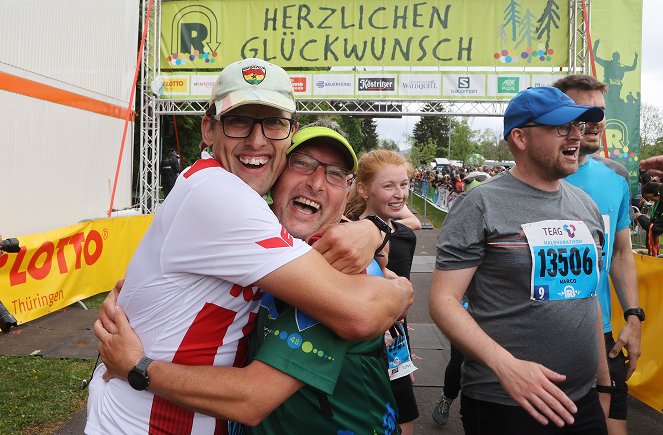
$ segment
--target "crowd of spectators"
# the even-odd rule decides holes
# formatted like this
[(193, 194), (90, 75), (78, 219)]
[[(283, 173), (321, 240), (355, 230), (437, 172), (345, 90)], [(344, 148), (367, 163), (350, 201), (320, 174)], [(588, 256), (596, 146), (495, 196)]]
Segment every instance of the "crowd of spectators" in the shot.
[(641, 170), (639, 176), (638, 195), (632, 199), (634, 231), (637, 237), (641, 235), (639, 245), (646, 246), (648, 255), (660, 256), (658, 242), (659, 238), (663, 233), (663, 218), (662, 214), (663, 209), (659, 206), (661, 197), (662, 183), (661, 177), (649, 174), (645, 171)]
[[(503, 166), (490, 166), (484, 165), (476, 167), (466, 166), (458, 167), (451, 165), (446, 165), (435, 169), (423, 166), (415, 170), (411, 185), (415, 192), (426, 197), (437, 206), (448, 211), (457, 197), (470, 185), (477, 182), (481, 182), (508, 169)], [(633, 228), (635, 236), (634, 247), (640, 246), (649, 248), (649, 241), (655, 239), (657, 235), (663, 234), (663, 220), (659, 223), (656, 215), (661, 213), (655, 196), (651, 197), (642, 190), (644, 186), (650, 187), (663, 182), (663, 177), (653, 176), (641, 169), (639, 176), (638, 194), (632, 199), (633, 213)], [(652, 227), (652, 223), (656, 223), (658, 226)], [(652, 228), (653, 234), (648, 234)], [(638, 243), (639, 238), (643, 239)]]
[(422, 167), (415, 171), (414, 178), (411, 184), (416, 192), (427, 197), (440, 208), (448, 210), (452, 205), (456, 197), (466, 190), (464, 185), (477, 181), (481, 182), (506, 170), (505, 166), (488, 166), (484, 165), (476, 167), (465, 166), (459, 167), (451, 165), (445, 165), (435, 169)]

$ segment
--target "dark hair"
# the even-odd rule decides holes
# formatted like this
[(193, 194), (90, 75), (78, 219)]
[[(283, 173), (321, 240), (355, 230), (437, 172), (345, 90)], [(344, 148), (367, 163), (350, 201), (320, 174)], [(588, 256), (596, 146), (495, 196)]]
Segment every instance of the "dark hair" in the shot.
[(587, 75), (569, 75), (554, 82), (552, 86), (557, 88), (565, 93), (572, 89), (577, 89), (583, 91), (599, 90), (603, 94), (607, 93), (608, 87), (606, 84), (599, 81), (594, 77)]
[(642, 187), (641, 195), (642, 194), (643, 195), (648, 194), (661, 196), (661, 188), (663, 184), (658, 182), (646, 182)]

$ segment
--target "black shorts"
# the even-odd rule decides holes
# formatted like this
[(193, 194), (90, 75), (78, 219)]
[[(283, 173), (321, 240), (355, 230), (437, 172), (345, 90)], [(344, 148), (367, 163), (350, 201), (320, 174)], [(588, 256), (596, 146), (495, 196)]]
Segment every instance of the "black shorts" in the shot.
[[(611, 399), (609, 415), (610, 419), (627, 420), (627, 405), (628, 387), (626, 383), (626, 377), (627, 367), (626, 358), (622, 350), (615, 358), (608, 357), (608, 364), (611, 380), (615, 382), (615, 387), (611, 395)], [(616, 342), (614, 339), (611, 332), (606, 332), (604, 336), (606, 351), (608, 354)]]
[(395, 398), (398, 409), (398, 416), (397, 423), (401, 424), (412, 421), (419, 417), (419, 412), (410, 376), (408, 375), (397, 379), (390, 382), (391, 388)]
[(578, 410), (574, 417), (574, 423), (560, 428), (550, 422), (545, 426), (540, 424), (523, 409), (519, 406), (506, 405), (478, 400), (466, 397), (461, 390), (461, 406), (460, 413), (466, 435), (558, 435), (562, 434), (569, 435), (607, 435), (606, 423), (596, 390), (592, 388), (585, 396), (574, 402)]

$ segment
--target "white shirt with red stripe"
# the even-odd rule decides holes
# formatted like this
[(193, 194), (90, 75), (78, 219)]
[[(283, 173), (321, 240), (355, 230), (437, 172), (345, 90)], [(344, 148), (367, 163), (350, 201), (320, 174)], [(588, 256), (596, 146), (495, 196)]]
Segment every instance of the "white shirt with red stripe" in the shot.
[[(143, 344), (145, 353), (150, 358), (189, 365), (243, 366), (246, 361), (248, 336), (254, 326), (262, 293), (252, 284), (266, 275), (309, 251), (308, 245), (288, 234), (260, 196), (237, 177), (223, 169), (216, 160), (205, 158), (183, 172), (156, 215), (128, 266), (125, 283), (118, 300)], [(90, 385), (86, 433), (175, 433), (218, 434), (227, 433), (227, 423), (177, 406), (146, 391), (134, 391), (126, 381), (114, 379), (107, 383), (100, 379), (106, 368), (102, 363), (96, 371)]]

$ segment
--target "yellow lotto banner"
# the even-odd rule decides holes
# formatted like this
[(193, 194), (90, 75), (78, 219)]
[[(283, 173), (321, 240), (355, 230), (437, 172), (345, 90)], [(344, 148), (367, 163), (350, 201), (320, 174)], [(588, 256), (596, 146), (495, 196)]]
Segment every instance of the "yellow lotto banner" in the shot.
[(333, 0), (188, 0), (164, 1), (161, 5), (161, 70), (180, 70), (219, 69), (237, 60), (252, 57), (262, 58), (283, 67), (296, 68), (327, 68), (331, 66), (515, 66), (559, 67), (568, 65), (569, 23), (569, 3), (557, 0), (455, 0), (416, 2), (409, 0), (351, 0), (340, 2)]
[[(641, 343), (642, 353), (637, 364), (637, 369), (628, 382), (630, 394), (663, 414), (663, 349), (661, 345), (661, 337), (663, 337), (663, 294), (661, 284), (663, 280), (663, 259), (634, 253), (638, 275), (639, 297), (641, 307), (645, 310), (646, 318), (642, 325), (642, 339)], [(615, 338), (625, 323), (621, 306), (613, 290), (612, 295), (612, 314), (611, 321)]]
[(19, 239), (21, 247), (20, 253), (0, 255), (0, 301), (14, 316), (19, 324), (35, 319), (95, 294), (110, 290), (125, 273), (126, 268), (137, 246), (151, 222), (153, 215), (137, 216), (94, 220), (39, 234), (24, 236)]

